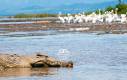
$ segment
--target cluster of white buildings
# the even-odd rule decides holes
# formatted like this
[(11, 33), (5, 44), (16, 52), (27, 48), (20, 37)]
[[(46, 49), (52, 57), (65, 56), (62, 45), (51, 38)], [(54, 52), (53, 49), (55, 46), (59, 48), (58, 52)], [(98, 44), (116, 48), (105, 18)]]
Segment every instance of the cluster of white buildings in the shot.
[(97, 14), (94, 12), (88, 15), (83, 14), (85, 13), (80, 13), (75, 15), (67, 14), (67, 16), (61, 16), (61, 14), (58, 15), (58, 17), (60, 21), (60, 23), (69, 23), (67, 24), (74, 23), (85, 23), (89, 22), (94, 23), (110, 23), (114, 22), (121, 23), (127, 23), (127, 14), (117, 14), (117, 10), (118, 10), (117, 8), (114, 12), (114, 10), (110, 11), (107, 11), (103, 14), (102, 15), (100, 10), (99, 9), (99, 14)]

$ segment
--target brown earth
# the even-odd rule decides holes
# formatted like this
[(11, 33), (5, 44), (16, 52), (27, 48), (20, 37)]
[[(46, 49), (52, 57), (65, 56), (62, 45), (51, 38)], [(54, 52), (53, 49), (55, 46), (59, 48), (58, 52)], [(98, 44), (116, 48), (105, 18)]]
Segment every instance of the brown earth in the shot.
[(119, 23), (114, 23), (110, 24), (102, 23), (98, 24), (100, 23), (96, 24), (88, 23), (82, 23), (78, 24), (80, 23), (74, 24), (65, 24), (55, 23), (51, 23), (47, 21), (43, 22), (45, 21), (42, 22), (41, 21), (37, 22), (22, 24), (0, 24), (0, 31), (10, 31), (14, 32), (19, 31), (29, 31), (44, 30), (61, 30), (66, 31), (68, 30), (69, 32), (70, 28), (74, 29), (79, 28), (90, 28), (87, 30), (79, 30), (77, 31), (85, 32), (89, 32), (102, 31), (108, 33), (126, 33), (127, 31), (127, 23), (123, 24)]
[(34, 55), (30, 56), (21, 56), (16, 54), (10, 55), (12, 54), (0, 54), (0, 68), (3, 68), (1, 67), (6, 68), (36, 68), (40, 67), (38, 68), (47, 67), (73, 67), (73, 62), (70, 62), (60, 61), (54, 58), (47, 55), (44, 55), (39, 53), (39, 54)]

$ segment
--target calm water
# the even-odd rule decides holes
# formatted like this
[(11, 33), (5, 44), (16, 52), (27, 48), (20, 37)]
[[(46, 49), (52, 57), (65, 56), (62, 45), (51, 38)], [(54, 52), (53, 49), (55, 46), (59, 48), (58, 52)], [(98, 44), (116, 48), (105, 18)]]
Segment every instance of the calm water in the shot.
[(31, 55), (35, 53), (36, 52), (44, 52), (50, 55), (59, 59), (61, 59), (60, 52), (64, 50), (65, 54), (66, 60), (73, 60), (74, 62), (74, 67), (73, 69), (59, 68), (55, 68), (35, 69), (7, 69), (3, 71), (0, 71), (0, 80), (127, 80), (127, 34), (113, 34), (97, 35), (93, 33), (67, 32), (66, 33), (53, 31), (38, 31), (34, 32), (22, 32), (8, 33), (0, 34), (0, 52), (13, 53), (15, 53), (23, 55)]

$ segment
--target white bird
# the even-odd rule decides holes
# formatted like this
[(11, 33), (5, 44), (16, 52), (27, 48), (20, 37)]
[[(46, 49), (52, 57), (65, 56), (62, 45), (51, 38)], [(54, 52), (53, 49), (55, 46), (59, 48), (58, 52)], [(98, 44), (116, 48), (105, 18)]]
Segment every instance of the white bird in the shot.
[(57, 57), (58, 55), (59, 59), (63, 61), (64, 60), (68, 60), (69, 59), (71, 55), (69, 50), (65, 49), (60, 49), (58, 53), (57, 52)]
[(127, 19), (125, 14), (121, 14), (121, 23), (123, 23), (127, 22)]
[(72, 23), (73, 21), (73, 16), (70, 14), (68, 14), (68, 18), (67, 23)]
[(64, 17), (61, 17), (61, 13), (59, 13), (58, 18), (59, 19), (61, 23), (65, 23), (65, 21)]
[(77, 14), (74, 16), (70, 15), (72, 14), (67, 14), (67, 16), (61, 17), (61, 15), (60, 17), (61, 13), (58, 17), (61, 23), (66, 23), (70, 24), (71, 23), (82, 23), (87, 22), (85, 23), (90, 22), (94, 24), (98, 22), (104, 22), (108, 23), (117, 22), (125, 23), (126, 22), (127, 24), (127, 14), (121, 14), (120, 17), (117, 13), (118, 9), (116, 8), (114, 12), (114, 10), (108, 11), (107, 11), (103, 14), (101, 14), (101, 10), (99, 8), (99, 14), (97, 14), (94, 12), (88, 15), (83, 14), (85, 13), (80, 14), (82, 13)]

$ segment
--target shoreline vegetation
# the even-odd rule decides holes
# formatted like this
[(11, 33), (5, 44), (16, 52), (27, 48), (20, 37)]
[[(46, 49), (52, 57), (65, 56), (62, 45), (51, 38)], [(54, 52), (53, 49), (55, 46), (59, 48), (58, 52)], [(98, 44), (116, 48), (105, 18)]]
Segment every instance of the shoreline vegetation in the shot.
[[(100, 10), (100, 11), (103, 15), (106, 11), (113, 11), (111, 10), (116, 11), (117, 8), (117, 14), (127, 14), (127, 4), (123, 3), (124, 4), (120, 3), (115, 6), (109, 6), (103, 10)], [(99, 10), (96, 10), (95, 12), (97, 15), (98, 13), (99, 15)], [(91, 14), (93, 12), (87, 12), (84, 14)]]
[(57, 17), (57, 14), (49, 14), (45, 13), (43, 14), (18, 14), (13, 17), (14, 18), (38, 18), (51, 17)]
[[(50, 14), (46, 13), (38, 14), (27, 14), (23, 13), (25, 14), (19, 14), (12, 16), (8, 16), (8, 18), (12, 18), (10, 17), (15, 18), (38, 18), (51, 17), (56, 17), (59, 15), (57, 14)], [(123, 3), (120, 3), (115, 6), (109, 6), (106, 8), (102, 10), (101, 11), (102, 14), (104, 14), (104, 12), (109, 11), (115, 10), (114, 11), (117, 9), (118, 9), (117, 13), (120, 14), (126, 14), (127, 12), (127, 4)], [(94, 11), (90, 11), (88, 12), (83, 12), (87, 15), (90, 14)], [(93, 12), (97, 13), (95, 14), (99, 14), (99, 10), (97, 10)], [(64, 16), (68, 14), (62, 14)], [(76, 14), (71, 14), (74, 15)]]

